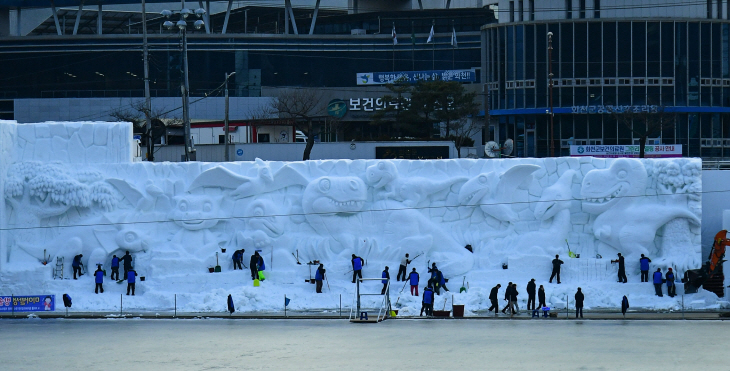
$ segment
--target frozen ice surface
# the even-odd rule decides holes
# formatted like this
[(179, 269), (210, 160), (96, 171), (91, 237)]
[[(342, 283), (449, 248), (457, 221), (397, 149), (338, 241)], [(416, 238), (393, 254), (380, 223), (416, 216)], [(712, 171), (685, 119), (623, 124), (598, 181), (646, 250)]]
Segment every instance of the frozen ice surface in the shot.
[[(367, 277), (379, 277), (387, 264), (394, 279), (402, 255), (419, 256), (408, 269), (418, 268), (421, 290), (429, 277), (425, 267), (435, 262), (450, 281), (447, 285), (469, 311), (489, 308), (488, 292), (495, 283), (517, 282), (525, 300), (524, 285), (533, 277), (546, 286), (555, 253), (563, 258), (562, 285), (547, 285), (548, 302), (563, 303), (580, 285), (586, 294), (586, 307), (618, 307), (622, 296), (628, 295), (633, 306), (665, 309), (678, 307), (678, 298), (655, 298), (651, 284), (638, 284), (638, 254), (646, 254), (654, 260), (650, 270), (673, 268), (677, 277), (700, 265), (701, 167), (700, 159), (631, 159), (581, 160), (574, 158), (482, 160), (334, 160), (301, 162), (163, 163), (133, 163), (125, 160), (130, 143), (122, 143), (117, 150), (108, 146), (129, 130), (128, 124), (52, 123), (30, 125), (0, 124), (0, 140), (16, 142), (0, 165), (1, 225), (9, 231), (0, 234), (1, 292), (71, 294), (77, 310), (114, 310), (124, 286), (107, 282), (105, 295), (94, 295), (91, 274), (74, 281), (51, 279), (57, 258), (65, 258), (64, 277), (70, 277), (72, 256), (83, 252), (83, 264), (92, 271), (98, 262), (109, 272), (111, 255), (132, 252), (136, 271), (147, 280), (138, 284), (138, 294), (127, 306), (150, 310), (170, 309), (177, 293), (179, 311), (223, 311), (228, 293), (232, 294), (237, 308), (246, 311), (282, 309), (283, 295), (292, 298), (293, 309), (338, 308), (341, 293), (344, 307), (350, 305), (353, 289), (348, 272), (352, 253), (363, 257), (367, 263), (362, 273)], [(260, 250), (268, 269), (262, 287), (253, 287), (246, 271), (232, 272), (232, 252), (245, 248), (244, 265), (255, 250)], [(329, 278), (323, 295), (314, 295), (307, 265), (296, 265), (297, 255), (301, 263), (318, 260), (325, 264)], [(400, 292), (401, 284), (393, 281), (391, 295), (406, 312), (419, 310), (421, 300)], [(616, 265), (609, 262), (620, 251), (625, 257), (631, 284), (616, 284)], [(106, 146), (111, 154), (100, 164), (96, 149)], [(700, 292), (706, 306), (716, 305), (716, 298)], [(61, 144), (37, 146), (41, 141), (61, 138)], [(462, 281), (469, 281), (468, 293), (458, 294)], [(368, 290), (379, 291), (379, 283), (366, 284)], [(218, 264), (224, 273), (207, 273)]]
[(376, 324), (351, 324), (343, 320), (138, 320), (125, 319), (85, 320), (23, 320), (3, 320), (3, 336), (0, 341), (3, 352), (3, 365), (8, 369), (87, 369), (128, 370), (132, 368), (175, 370), (219, 369), (224, 370), (270, 369), (275, 370), (373, 370), (402, 368), (416, 370), (454, 369), (459, 370), (501, 369), (516, 370), (683, 370), (724, 369), (727, 343), (710, 339), (722, 339), (728, 333), (728, 321), (558, 321), (540, 320), (524, 321), (444, 320), (422, 321), (396, 320)]

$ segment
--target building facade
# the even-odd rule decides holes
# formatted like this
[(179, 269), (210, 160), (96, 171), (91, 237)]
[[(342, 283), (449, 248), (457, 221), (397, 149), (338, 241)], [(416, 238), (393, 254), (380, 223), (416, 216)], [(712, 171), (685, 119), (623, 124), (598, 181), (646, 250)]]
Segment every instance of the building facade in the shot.
[(482, 30), (482, 81), (488, 91), (487, 98), (491, 128), (496, 141), (514, 137), (524, 156), (550, 156), (551, 148), (555, 155), (569, 155), (570, 145), (637, 145), (642, 133), (648, 134), (647, 144), (682, 145), (682, 155), (714, 159), (730, 158), (730, 71), (728, 57), (730, 46), (730, 25), (727, 1), (710, 0), (706, 2), (650, 1), (563, 0), (553, 1), (499, 1), (499, 23), (484, 26)]

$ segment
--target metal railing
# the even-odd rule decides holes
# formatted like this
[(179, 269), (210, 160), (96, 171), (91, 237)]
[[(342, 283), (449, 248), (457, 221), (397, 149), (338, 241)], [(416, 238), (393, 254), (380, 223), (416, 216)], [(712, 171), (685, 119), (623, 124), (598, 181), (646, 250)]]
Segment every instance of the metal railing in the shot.
[[(353, 310), (355, 310), (355, 315), (359, 317), (361, 310), (361, 303), (360, 296), (376, 296), (380, 295), (384, 296), (381, 304), (378, 308), (378, 314), (376, 318), (376, 323), (386, 319), (389, 315), (391, 305), (390, 304), (390, 295), (389, 291), (391, 282), (389, 278), (358, 278), (356, 281), (356, 290), (348, 319), (348, 320), (352, 321), (353, 317)], [(387, 280), (385, 291), (385, 294), (373, 293), (360, 293), (360, 283), (363, 281), (377, 281), (380, 280)]]

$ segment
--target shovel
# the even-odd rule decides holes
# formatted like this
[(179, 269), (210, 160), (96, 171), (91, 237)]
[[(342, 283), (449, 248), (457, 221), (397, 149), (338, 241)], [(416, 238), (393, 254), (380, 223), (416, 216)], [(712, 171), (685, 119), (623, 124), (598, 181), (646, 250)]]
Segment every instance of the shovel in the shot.
[(462, 282), (462, 286), (460, 288), (460, 293), (465, 292), (467, 292), (467, 288), (464, 286), (465, 280), (465, 275)]
[(221, 272), (221, 268), (218, 262), (218, 252), (216, 252), (216, 265), (214, 271), (217, 272)]

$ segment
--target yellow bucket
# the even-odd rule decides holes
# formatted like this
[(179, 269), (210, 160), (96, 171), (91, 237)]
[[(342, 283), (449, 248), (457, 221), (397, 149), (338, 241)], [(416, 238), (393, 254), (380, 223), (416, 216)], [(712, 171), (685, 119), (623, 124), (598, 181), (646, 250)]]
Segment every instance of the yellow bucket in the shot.
[(260, 281), (257, 279), (256, 278), (253, 282), (253, 286), (255, 287), (259, 287), (260, 285)]

